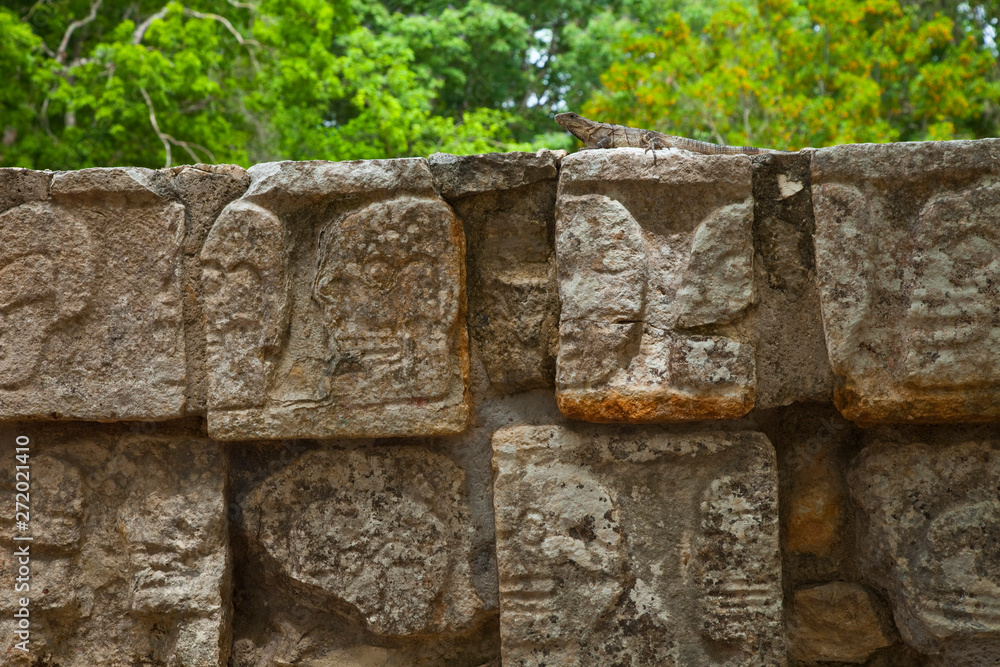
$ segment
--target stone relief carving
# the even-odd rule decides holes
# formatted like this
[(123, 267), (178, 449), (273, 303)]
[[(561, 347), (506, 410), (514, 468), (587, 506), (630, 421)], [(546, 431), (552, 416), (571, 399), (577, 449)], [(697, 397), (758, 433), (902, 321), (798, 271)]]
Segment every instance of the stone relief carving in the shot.
[[(161, 664), (224, 665), (229, 652), (230, 592), (230, 562), (224, 491), (227, 468), (220, 447), (211, 441), (175, 435), (153, 436), (124, 433), (101, 435), (77, 430), (48, 430), (34, 433), (31, 459), (30, 585), (31, 619), (30, 652), (13, 651), (13, 623), (0, 626), (5, 666), (35, 665), (39, 656), (66, 667), (145, 662)], [(13, 592), (15, 568), (10, 561), (15, 544), (12, 516), (0, 518), (1, 566), (0, 583)], [(14, 461), (11, 431), (6, 429), (0, 451)], [(15, 598), (3, 596), (0, 609), (9, 618)], [(13, 482), (3, 480), (5, 495)]]
[(154, 172), (140, 169), (91, 169), (54, 175), (47, 200), (23, 203), (0, 214), (0, 406), (3, 418), (162, 419), (180, 416), (184, 406), (185, 356), (178, 267), (184, 226), (184, 206), (170, 200), (153, 184)]
[(505, 665), (601, 665), (612, 659), (628, 665), (730, 665), (783, 664), (781, 583), (778, 545), (777, 482), (773, 449), (761, 433), (667, 433), (662, 431), (596, 427), (516, 426), (499, 430), (493, 438), (498, 567), (500, 576), (501, 642)]
[(435, 194), (427, 165), (419, 159), (360, 163), (288, 163), (260, 165), (250, 170), (251, 186), (244, 198), (229, 205), (220, 216), (202, 251), (210, 358), (218, 364), (209, 369), (209, 429), (214, 438), (252, 438), (415, 435), (460, 432), (469, 416), (465, 392), (468, 363), (464, 316), (464, 268), (462, 230), (451, 209)]
[(471, 626), (483, 606), (472, 585), (469, 567), (471, 538), (468, 511), (463, 498), (464, 474), (446, 457), (416, 448), (394, 448), (383, 451), (325, 449), (308, 452), (283, 470), (265, 480), (248, 496), (245, 505), (253, 531), (254, 548), (272, 560), (286, 582), (291, 582), (303, 598), (322, 608), (335, 611), (347, 610), (360, 617), (371, 631), (388, 637), (459, 631)]
[(558, 339), (559, 302), (555, 274), (555, 252), (553, 238), (558, 165), (565, 152), (542, 149), (536, 153), (511, 153), (464, 156), (433, 154), (428, 160), (437, 187), (463, 222), (467, 245), (468, 328), (487, 373), (490, 385), (502, 394), (553, 386)]
[(903, 640), (925, 654), (936, 655), (940, 664), (992, 664), (1000, 660), (1000, 525), (1000, 445), (995, 441), (972, 441), (954, 444), (884, 442), (875, 442), (861, 453), (848, 476), (852, 498), (860, 510), (862, 531), (859, 540), (859, 565), (871, 584), (886, 589)]
[(659, 422), (738, 417), (753, 407), (755, 381), (753, 349), (744, 314), (752, 299), (752, 210), (750, 162), (746, 157), (703, 158), (678, 155), (655, 166), (644, 162), (638, 151), (596, 151), (568, 156), (563, 163), (557, 207), (556, 247), (561, 310), (557, 386), (560, 409), (568, 416), (589, 421)]
[(862, 423), (981, 421), (1000, 416), (1000, 395), (996, 394), (1000, 372), (995, 352), (1000, 341), (1000, 259), (1000, 186), (997, 182), (996, 140), (975, 142), (937, 142), (872, 146), (843, 146), (819, 150), (813, 158), (813, 197), (817, 228), (815, 240), (822, 309), (831, 363), (841, 382), (834, 399), (846, 417)]

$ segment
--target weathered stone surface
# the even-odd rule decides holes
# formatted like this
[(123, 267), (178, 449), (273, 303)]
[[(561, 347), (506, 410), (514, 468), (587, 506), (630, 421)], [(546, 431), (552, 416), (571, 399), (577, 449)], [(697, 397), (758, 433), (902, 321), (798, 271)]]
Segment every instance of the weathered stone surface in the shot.
[(804, 661), (826, 661), (850, 663), (863, 663), (877, 650), (892, 645), (894, 632), (880, 613), (878, 601), (868, 589), (854, 582), (833, 582), (797, 589), (794, 594), (788, 635), (789, 657)]
[(813, 237), (814, 226), (809, 152), (785, 155), (776, 154), (759, 156), (753, 160), (754, 227), (754, 265), (757, 315), (753, 318), (756, 374), (756, 408), (765, 409), (805, 401), (827, 402), (831, 400), (834, 379), (826, 349), (816, 280)]
[(186, 376), (179, 266), (185, 209), (154, 184), (155, 171), (129, 168), (125, 169), (89, 169), (52, 175), (49, 200), (28, 202), (0, 214), (0, 419), (163, 419), (181, 416), (184, 404)]
[[(30, 589), (22, 594), (30, 599), (30, 652), (14, 650), (14, 624), (0, 623), (0, 661), (5, 665), (53, 664), (71, 666), (156, 664), (160, 665), (221, 666), (227, 663), (231, 638), (230, 565), (224, 491), (227, 466), (219, 446), (210, 441), (181, 434), (170, 436), (146, 435), (120, 430), (99, 435), (26, 426), (1, 431), (3, 459), (14, 462), (14, 435), (30, 435), (30, 542), (13, 541), (14, 536), (27, 534), (15, 528), (13, 512), (0, 518), (0, 582), (6, 591), (14, 591), (16, 568), (11, 556), (15, 547), (30, 546)], [(0, 597), (0, 609), (7, 620), (15, 610), (13, 594)], [(13, 474), (3, 478), (3, 496), (13, 498)]]
[(859, 564), (868, 582), (887, 592), (902, 639), (924, 654), (936, 654), (941, 663), (968, 665), (1000, 664), (1000, 488), (1000, 444), (994, 440), (946, 445), (881, 441), (871, 445), (860, 454), (848, 477), (852, 498), (859, 512)]
[(370, 631), (390, 637), (460, 631), (472, 626), (483, 606), (470, 581), (470, 534), (462, 471), (443, 455), (416, 448), (369, 449), (324, 449), (311, 451), (257, 487), (245, 501), (246, 512), (253, 520), (252, 547), (268, 557), (284, 581), (320, 609), (348, 610), (361, 617)]
[(784, 664), (775, 453), (762, 433), (666, 433), (662, 431), (573, 426), (512, 426), (494, 435), (495, 498), (503, 660), (505, 665), (731, 665)]
[(1000, 365), (995, 361), (1000, 338), (1000, 140), (838, 146), (817, 151), (812, 162), (813, 199), (816, 221), (816, 256), (828, 350), (833, 368), (840, 380), (834, 399), (846, 417), (862, 423), (982, 421), (1000, 419)]
[(17, 168), (0, 168), (0, 213), (29, 202), (46, 200), (48, 197), (49, 184), (52, 174), (48, 172)]
[(558, 337), (559, 303), (555, 274), (554, 223), (558, 163), (564, 153), (544, 150), (535, 153), (511, 153), (469, 156), (433, 155), (428, 160), (437, 185), (463, 222), (467, 244), (469, 312), (468, 321), (470, 336), (487, 371), (490, 383), (500, 394), (554, 386), (555, 365)]
[(305, 437), (353, 437), (429, 435), (461, 432), (468, 419), (463, 240), (461, 225), (449, 206), (436, 195), (426, 162), (420, 159), (346, 162), (263, 163), (250, 169), (251, 184), (245, 195), (225, 208), (210, 232), (202, 252), (209, 372), (208, 429), (218, 439)]
[(213, 165), (199, 164), (192, 166), (180, 166), (170, 170), (172, 188), (185, 207), (186, 213), (184, 240), (182, 245), (183, 261), (182, 287), (187, 378), (185, 412), (189, 415), (204, 415), (206, 410), (206, 319), (200, 294), (201, 274), (200, 252), (210, 229), (224, 207), (243, 193), (249, 185), (249, 177), (243, 168), (233, 165)]
[(441, 195), (450, 201), (472, 195), (515, 189), (541, 181), (554, 180), (558, 177), (558, 167), (567, 152), (542, 149), (534, 153), (514, 152), (459, 156), (443, 153), (432, 154), (427, 160), (434, 177), (436, 187)]
[(560, 409), (568, 416), (589, 421), (657, 422), (739, 417), (753, 407), (755, 382), (753, 350), (744, 315), (752, 297), (751, 174), (750, 157), (674, 155), (655, 164), (638, 149), (577, 153), (563, 160), (557, 207), (556, 245), (561, 306), (557, 393)]

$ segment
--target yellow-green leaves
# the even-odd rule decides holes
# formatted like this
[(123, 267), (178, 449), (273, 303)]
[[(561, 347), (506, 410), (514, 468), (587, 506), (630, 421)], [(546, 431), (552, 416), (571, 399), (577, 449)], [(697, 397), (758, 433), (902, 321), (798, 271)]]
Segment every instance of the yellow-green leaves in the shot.
[(939, 15), (926, 21), (896, 0), (759, 0), (749, 5), (731, 4), (715, 12), (700, 35), (692, 35), (678, 15), (667, 20), (654, 36), (629, 37), (619, 45), (624, 57), (601, 77), (604, 88), (589, 101), (583, 112), (605, 120), (732, 144), (750, 144), (792, 148), (848, 143), (976, 137), (998, 130), (982, 122), (986, 108), (1000, 98), (995, 56), (971, 35), (956, 40), (953, 20)]

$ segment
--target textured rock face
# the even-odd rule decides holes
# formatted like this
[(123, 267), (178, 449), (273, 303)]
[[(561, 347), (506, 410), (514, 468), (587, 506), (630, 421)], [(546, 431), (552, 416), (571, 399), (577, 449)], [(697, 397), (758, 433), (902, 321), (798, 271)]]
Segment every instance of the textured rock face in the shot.
[(852, 497), (861, 514), (859, 543), (860, 565), (868, 581), (887, 591), (902, 638), (924, 654), (936, 654), (938, 664), (981, 665), (1000, 663), (1000, 518), (1000, 444), (992, 440), (948, 445), (915, 443), (878, 442), (863, 450), (849, 476)]
[(206, 315), (209, 319), (207, 338), (209, 433), (219, 439), (347, 436), (351, 437), (425, 435), (461, 432), (467, 421), (466, 381), (468, 370), (462, 229), (452, 210), (435, 193), (426, 161), (414, 159), (346, 163), (269, 163), (250, 169), (251, 184), (244, 197), (228, 206), (216, 221), (201, 252)]
[(790, 657), (798, 660), (855, 663), (864, 663), (875, 651), (892, 645), (892, 632), (888, 630), (886, 620), (881, 617), (874, 596), (860, 584), (845, 582), (832, 582), (827, 584), (802, 588), (795, 591), (788, 637)]
[(561, 169), (557, 215), (556, 244), (561, 311), (556, 393), (561, 411), (569, 417), (591, 421), (657, 422), (739, 417), (753, 406), (755, 386), (753, 351), (743, 316), (752, 298), (751, 168), (748, 156), (691, 156), (678, 154), (655, 164), (638, 149), (579, 153), (566, 158)]
[(423, 635), (464, 630), (475, 622), (483, 604), (472, 587), (469, 570), (470, 546), (468, 511), (463, 499), (464, 475), (448, 458), (419, 448), (393, 448), (386, 450), (357, 449), (353, 450), (326, 449), (311, 451), (252, 491), (245, 504), (254, 523), (253, 546), (273, 561), (283, 580), (316, 606), (336, 610), (347, 608), (362, 619), (373, 633), (389, 636)]
[(840, 146), (816, 151), (812, 164), (813, 199), (816, 219), (816, 257), (828, 351), (834, 372), (841, 378), (835, 401), (846, 417), (861, 422), (955, 422), (1000, 419), (1000, 367), (995, 360), (1000, 343), (1000, 182), (1000, 139), (965, 142)]
[(16, 169), (15, 201), (30, 200), (0, 213), (0, 419), (61, 418), (100, 420), (129, 419), (166, 419), (180, 416), (184, 407), (186, 377), (179, 262), (184, 228), (184, 208), (154, 184), (155, 171), (132, 169), (89, 169), (52, 175), (48, 199), (29, 201), (42, 194), (40, 179)]
[(188, 370), (185, 412), (190, 415), (204, 415), (206, 410), (206, 324), (201, 293), (201, 274), (200, 253), (210, 229), (224, 207), (243, 193), (249, 185), (249, 178), (245, 170), (233, 165), (198, 165), (171, 168), (173, 189), (186, 208), (186, 230), (182, 247), (183, 257), (182, 291), (184, 316), (185, 350)]
[(777, 513), (777, 484), (773, 449), (762, 434), (669, 434), (657, 431), (548, 426), (516, 426), (498, 431), (494, 437), (495, 497), (503, 659), (509, 665), (695, 665), (784, 664)]
[(797, 401), (830, 402), (833, 386), (833, 378), (826, 349), (816, 280), (813, 242), (814, 224), (811, 190), (810, 153), (767, 155), (753, 159), (754, 235), (754, 270), (756, 297), (756, 313), (753, 319), (756, 375), (757, 380), (755, 408), (763, 409), (790, 404)]
[(554, 385), (559, 306), (555, 275), (555, 254), (553, 240), (558, 163), (565, 153), (542, 150), (536, 154), (514, 153), (467, 156), (433, 154), (428, 161), (438, 187), (463, 222), (467, 244), (469, 304), (474, 304), (468, 315), (469, 333), (485, 366), (491, 386), (503, 394)]
[[(10, 649), (15, 641), (12, 623), (0, 624), (0, 644), (5, 665), (36, 665), (39, 656), (47, 656), (47, 663), (69, 666), (154, 664), (204, 666), (226, 664), (230, 643), (230, 564), (224, 491), (227, 466), (217, 443), (176, 434), (171, 437), (125, 433), (98, 435), (26, 428), (15, 433), (31, 435), (31, 542), (12, 542), (15, 531), (11, 514), (0, 519), (0, 581), (6, 591), (14, 591), (14, 547), (30, 546), (30, 653)], [(3, 459), (13, 461), (14, 430), (3, 430)], [(5, 619), (12, 617), (14, 596), (4, 595), (0, 604)], [(13, 478), (4, 476), (4, 496), (13, 498)]]
[[(759, 667), (858, 664), (874, 667), (981, 667), (1000, 664), (1000, 188), (1000, 140), (830, 148), (749, 158), (633, 150), (526, 153), (359, 162), (184, 166), (156, 171), (122, 168), (60, 173), (0, 168), (0, 423), (0, 498), (0, 590), (0, 665), (19, 667), (524, 666)], [(31, 652), (15, 650), (15, 616), (21, 592), (30, 594)], [(15, 476), (14, 435), (30, 435), (30, 502)], [(30, 591), (17, 591), (19, 545), (30, 546)], [(30, 506), (30, 542), (15, 513), (15, 501)], [(643, 425), (712, 418), (713, 424)]]

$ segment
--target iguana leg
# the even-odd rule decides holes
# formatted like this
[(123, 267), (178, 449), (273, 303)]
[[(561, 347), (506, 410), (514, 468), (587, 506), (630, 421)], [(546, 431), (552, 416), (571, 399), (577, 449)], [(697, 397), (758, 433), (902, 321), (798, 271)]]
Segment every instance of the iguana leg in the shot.
[(658, 137), (652, 137), (647, 135), (642, 137), (643, 149), (644, 147), (643, 154), (653, 151), (653, 164), (656, 164), (656, 151), (658, 150), (670, 148), (670, 144), (666, 143)]
[(644, 154), (649, 152), (651, 149), (653, 152), (653, 160), (655, 166), (657, 162), (656, 150), (661, 147), (659, 141), (655, 138), (644, 135), (641, 140), (644, 148)]

